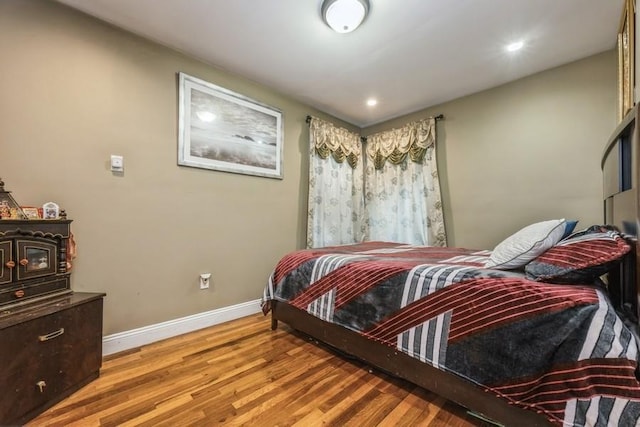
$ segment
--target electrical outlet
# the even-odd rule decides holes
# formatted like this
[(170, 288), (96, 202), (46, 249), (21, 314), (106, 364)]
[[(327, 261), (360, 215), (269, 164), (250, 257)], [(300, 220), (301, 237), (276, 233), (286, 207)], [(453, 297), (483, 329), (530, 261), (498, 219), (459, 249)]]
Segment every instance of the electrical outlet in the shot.
[(208, 289), (209, 287), (211, 274), (209, 273), (202, 273), (204, 274), (200, 274), (200, 289)]

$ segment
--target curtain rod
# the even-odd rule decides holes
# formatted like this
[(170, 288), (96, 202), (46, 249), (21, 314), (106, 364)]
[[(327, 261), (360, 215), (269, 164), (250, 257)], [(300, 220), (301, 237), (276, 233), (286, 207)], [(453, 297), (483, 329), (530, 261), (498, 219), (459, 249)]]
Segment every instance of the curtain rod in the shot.
[[(444, 120), (445, 117), (442, 113), (432, 117), (437, 121), (442, 120)], [(307, 115), (306, 118), (306, 122), (308, 125), (313, 117), (310, 115)]]

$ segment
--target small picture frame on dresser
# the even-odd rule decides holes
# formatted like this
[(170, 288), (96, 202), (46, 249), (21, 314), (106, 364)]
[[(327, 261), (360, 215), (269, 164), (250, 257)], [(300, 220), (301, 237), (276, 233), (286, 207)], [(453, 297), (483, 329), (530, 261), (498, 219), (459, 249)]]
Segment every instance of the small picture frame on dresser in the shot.
[(42, 208), (43, 212), (43, 219), (58, 219), (60, 211), (59, 207), (56, 203), (52, 202), (48, 202), (44, 204)]
[(41, 217), (41, 208), (29, 206), (23, 206), (21, 208), (28, 220), (29, 219), (40, 219)]

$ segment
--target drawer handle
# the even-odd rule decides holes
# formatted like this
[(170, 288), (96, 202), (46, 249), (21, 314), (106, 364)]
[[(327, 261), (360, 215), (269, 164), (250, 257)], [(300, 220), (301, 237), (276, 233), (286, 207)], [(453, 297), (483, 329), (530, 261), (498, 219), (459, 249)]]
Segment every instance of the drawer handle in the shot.
[(36, 383), (36, 385), (39, 389), (41, 394), (42, 393), (44, 392), (44, 387), (46, 387), (46, 382), (42, 380)]
[(27, 266), (29, 263), (28, 259), (21, 259), (19, 262), (20, 265), (23, 266)]
[(14, 268), (16, 264), (15, 261), (11, 260), (9, 262), (8, 260), (5, 264), (6, 267), (12, 269), (10, 268)]
[(38, 338), (41, 342), (49, 340), (57, 337), (63, 334), (64, 334), (64, 328), (61, 328), (58, 330), (45, 335), (39, 335)]

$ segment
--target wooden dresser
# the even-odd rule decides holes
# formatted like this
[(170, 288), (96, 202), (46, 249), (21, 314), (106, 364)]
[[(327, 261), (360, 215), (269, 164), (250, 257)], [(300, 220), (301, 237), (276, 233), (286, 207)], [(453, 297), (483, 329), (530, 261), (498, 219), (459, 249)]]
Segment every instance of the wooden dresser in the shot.
[(0, 309), (0, 390), (2, 394), (0, 401), (0, 425), (12, 425), (25, 423), (99, 376), (102, 358), (102, 310), (104, 293), (71, 293), (35, 302)]

